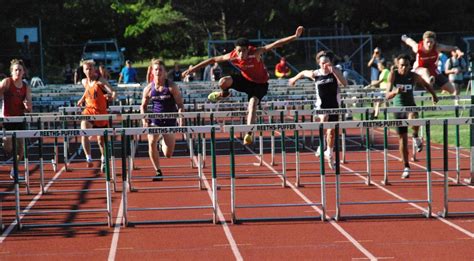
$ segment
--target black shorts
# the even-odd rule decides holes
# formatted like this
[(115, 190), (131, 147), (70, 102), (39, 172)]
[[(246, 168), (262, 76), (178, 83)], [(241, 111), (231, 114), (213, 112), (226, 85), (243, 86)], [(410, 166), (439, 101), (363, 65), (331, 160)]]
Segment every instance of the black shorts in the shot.
[[(408, 119), (408, 112), (396, 112), (398, 113), (394, 113), (394, 118), (397, 119)], [(403, 134), (408, 133), (408, 127), (397, 127), (397, 133), (399, 134)], [(413, 114), (418, 115), (418, 113), (417, 112), (413, 112)]]
[(150, 120), (150, 125), (156, 127), (173, 127), (177, 126), (177, 120), (175, 119), (154, 119)]
[(267, 94), (268, 88), (268, 83), (257, 83), (250, 81), (245, 78), (240, 74), (236, 75), (232, 75), (231, 77), (233, 81), (232, 85), (229, 87), (236, 90), (237, 91), (246, 93), (248, 95), (248, 99), (249, 101), (251, 97), (255, 97), (259, 99), (259, 103), (261, 101), (263, 97)]
[(8, 131), (22, 130), (26, 130), (26, 123), (22, 122), (12, 123), (8, 123), (4, 122), (3, 125), (4, 129)]
[(437, 74), (435, 77), (434, 75), (435, 79), (435, 84), (434, 82), (435, 86), (436, 86), (440, 88), (444, 85), (449, 82), (448, 76), (447, 78), (444, 74)]

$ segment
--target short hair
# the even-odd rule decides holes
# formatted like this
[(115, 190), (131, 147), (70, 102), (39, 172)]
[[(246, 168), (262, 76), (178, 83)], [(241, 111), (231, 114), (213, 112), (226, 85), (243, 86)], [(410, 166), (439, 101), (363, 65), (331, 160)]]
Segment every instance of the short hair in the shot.
[(316, 60), (319, 61), (319, 59), (323, 56), (324, 56), (328, 57), (331, 62), (333, 62), (334, 57), (334, 53), (331, 51), (322, 51), (318, 52), (316, 56)]
[(10, 72), (13, 72), (13, 66), (17, 65), (21, 65), (23, 68), (23, 70), (26, 70), (23, 60), (19, 59), (12, 59), (10, 62)]
[(87, 65), (95, 66), (96, 63), (95, 62), (93, 59), (89, 59), (87, 60), (83, 60), (82, 62), (82, 66)]
[(432, 31), (426, 31), (423, 35), (423, 39), (431, 38), (436, 39), (436, 33)]
[(410, 62), (411, 62), (411, 57), (407, 54), (401, 54), (397, 56), (396, 59), (398, 62), (400, 59), (404, 59)]
[(250, 44), (249, 40), (246, 38), (238, 38), (235, 42), (235, 46), (248, 47)]
[(164, 67), (164, 63), (161, 59), (155, 58), (153, 58), (151, 61), (151, 65), (157, 64), (159, 65), (163, 65)]

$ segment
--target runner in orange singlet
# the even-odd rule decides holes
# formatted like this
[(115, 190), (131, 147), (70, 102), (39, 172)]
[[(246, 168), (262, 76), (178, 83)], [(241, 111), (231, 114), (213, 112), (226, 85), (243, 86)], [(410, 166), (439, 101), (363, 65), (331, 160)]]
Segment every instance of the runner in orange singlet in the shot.
[[(262, 54), (271, 50), (271, 49), (280, 47), (300, 37), (304, 29), (301, 25), (296, 30), (295, 34), (278, 40), (274, 42), (261, 47), (255, 47), (250, 45), (248, 39), (244, 38), (237, 39), (234, 50), (229, 53), (220, 56), (212, 57), (190, 68), (182, 73), (182, 78), (210, 64), (219, 63), (229, 61), (240, 70), (240, 74), (236, 75), (223, 77), (219, 81), (219, 86), (223, 91), (211, 93), (208, 98), (211, 102), (215, 102), (230, 95), (229, 89), (234, 89), (240, 92), (245, 92), (248, 96), (248, 109), (247, 124), (254, 124), (256, 117), (256, 112), (257, 106), (268, 91), (268, 73), (262, 60)], [(244, 136), (244, 145), (249, 145), (253, 143), (253, 136), (251, 131)]]
[[(85, 108), (82, 114), (85, 115), (99, 115), (108, 114), (107, 109), (107, 100), (115, 98), (115, 92), (107, 82), (101, 77), (100, 78), (95, 67), (95, 62), (91, 60), (83, 61), (83, 68), (86, 78), (82, 80), (82, 83), (85, 88), (85, 92), (81, 99), (77, 102), (79, 106), (85, 104)], [(108, 120), (101, 120), (97, 121), (81, 121), (81, 129), (96, 128), (108, 128)], [(82, 144), (86, 158), (88, 168), (92, 166), (92, 161), (89, 137), (81, 136)], [(104, 141), (102, 136), (97, 136), (99, 147), (101, 154), (101, 171), (104, 172)]]

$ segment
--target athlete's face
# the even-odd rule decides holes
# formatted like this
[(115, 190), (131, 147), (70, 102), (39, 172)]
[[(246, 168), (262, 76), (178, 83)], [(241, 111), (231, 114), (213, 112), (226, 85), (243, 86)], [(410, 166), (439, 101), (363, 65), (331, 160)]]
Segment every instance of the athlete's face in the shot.
[(423, 47), (428, 51), (432, 50), (432, 47), (433, 49), (435, 43), (435, 39), (431, 38), (427, 38), (423, 39)]
[(85, 75), (88, 79), (92, 79), (95, 78), (96, 74), (96, 69), (95, 71), (94, 65), (90, 64), (84, 64), (83, 67), (83, 71)]
[(11, 68), (11, 73), (12, 77), (15, 81), (17, 79), (21, 79), (23, 78), (24, 70), (22, 65), (18, 64), (14, 64)]
[(248, 55), (248, 47), (238, 46), (237, 47), (236, 45), (235, 50), (237, 54), (239, 59), (246, 59)]
[(398, 73), (402, 75), (406, 74), (409, 71), (410, 67), (410, 62), (408, 60), (401, 58), (403, 59), (399, 59), (397, 63)]
[(321, 69), (325, 70), (325, 71), (329, 69), (329, 66), (331, 66), (331, 62), (329, 58), (326, 56), (321, 56), (319, 59), (319, 64)]
[(154, 78), (157, 79), (161, 79), (162, 77), (166, 76), (165, 70), (163, 65), (157, 64), (153, 64), (152, 70)]

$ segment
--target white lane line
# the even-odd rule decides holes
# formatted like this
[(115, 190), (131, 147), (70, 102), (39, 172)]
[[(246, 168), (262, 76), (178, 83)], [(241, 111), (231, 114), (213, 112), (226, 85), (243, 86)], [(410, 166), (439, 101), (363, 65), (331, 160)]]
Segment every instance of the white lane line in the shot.
[[(219, 206), (219, 204), (216, 204), (218, 219), (220, 222), (223, 228), (225, 234), (230, 246), (236, 260), (242, 261), (243, 259), (236, 242), (221, 210)], [(209, 196), (212, 201), (212, 189), (205, 175), (204, 170), (202, 174), (203, 176), (203, 180)], [(194, 160), (196, 166), (198, 166), (197, 156), (193, 156), (193, 162)]]
[[(461, 181), (460, 184), (464, 185), (464, 186), (469, 188), (474, 189), (474, 185), (470, 185), (470, 184), (463, 181)], [(415, 162), (410, 162), (410, 163), (423, 169), (426, 170), (426, 167), (423, 166)], [(444, 177), (444, 174), (434, 170), (431, 172), (441, 177)], [(401, 160), (401, 158), (389, 153), (387, 155), (395, 159), (400, 160)], [(449, 180), (453, 182), (457, 182), (455, 178), (448, 177)], [(351, 139), (346, 139), (352, 142), (360, 145), (360, 143)], [(373, 151), (375, 151), (379, 152), (383, 154), (383, 152), (384, 151), (373, 148)], [(431, 147), (434, 147), (432, 144)], [(380, 133), (382, 132), (376, 131)], [(454, 153), (456, 152), (451, 152)], [(462, 155), (461, 153), (460, 155)]]
[[(473, 233), (454, 223), (449, 221), (435, 213), (431, 213), (431, 215), (440, 221), (453, 228), (463, 233), (472, 238), (474, 238), (474, 233)], [(399, 195), (374, 182), (370, 183), (378, 188), (398, 199), (402, 200), (406, 200), (406, 199)], [(367, 181), (367, 180), (364, 176), (357, 172), (341, 164), (341, 168), (342, 167), (347, 170), (352, 172), (359, 177), (364, 180)], [(409, 203), (410, 205), (423, 211), (427, 210), (426, 209), (414, 203)], [(386, 154), (392, 158), (399, 160), (400, 158), (390, 153)], [(421, 168), (426, 170), (427, 169), (423, 166), (413, 162), (410, 163)], [(432, 173), (436, 173), (440, 176), (444, 175), (436, 171), (432, 171)], [(377, 150), (378, 149), (374, 149), (372, 150), (377, 151), (383, 154), (383, 151)], [(357, 142), (352, 140), (349, 140), (352, 142), (357, 144)], [(471, 188), (474, 186), (466, 186)]]
[[(37, 203), (43, 194), (40, 190), (28, 205), (22, 212), (20, 215), (19, 219), (22, 220), (25, 216), (31, 209)], [(17, 220), (15, 219), (8, 227), (0, 237), (0, 244), (3, 243), (10, 234), (17, 224)], [(65, 171), (65, 167), (63, 166), (60, 171), (57, 172), (54, 177), (50, 180), (46, 186), (45, 186), (44, 190), (46, 193), (56, 179), (58, 179), (61, 174)], [(75, 152), (71, 158), (71, 160), (75, 158), (77, 155)]]
[(118, 249), (118, 245), (120, 233), (121, 225), (121, 221), (123, 217), (123, 197), (121, 197), (121, 201), (114, 227), (113, 236), (108, 257), (108, 260), (111, 261), (115, 260), (116, 254)]
[[(352, 244), (370, 260), (377, 260), (377, 258), (365, 248), (353, 237), (346, 231), (337, 223), (328, 216), (326, 218), (330, 224), (352, 243)], [(287, 181), (286, 183), (288, 187), (289, 187), (301, 198), (308, 204), (313, 204), (313, 202), (309, 199), (297, 188), (294, 185)], [(280, 173), (265, 161), (263, 160), (263, 164), (275, 174), (279, 174)], [(323, 213), (321, 209), (315, 206), (311, 206), (315, 211), (322, 215)], [(248, 151), (249, 151), (258, 159), (260, 159), (259, 155), (254, 152), (250, 148), (246, 147)], [(280, 175), (276, 175), (282, 180), (284, 179)], [(240, 142), (242, 142), (238, 139), (235, 139)]]

